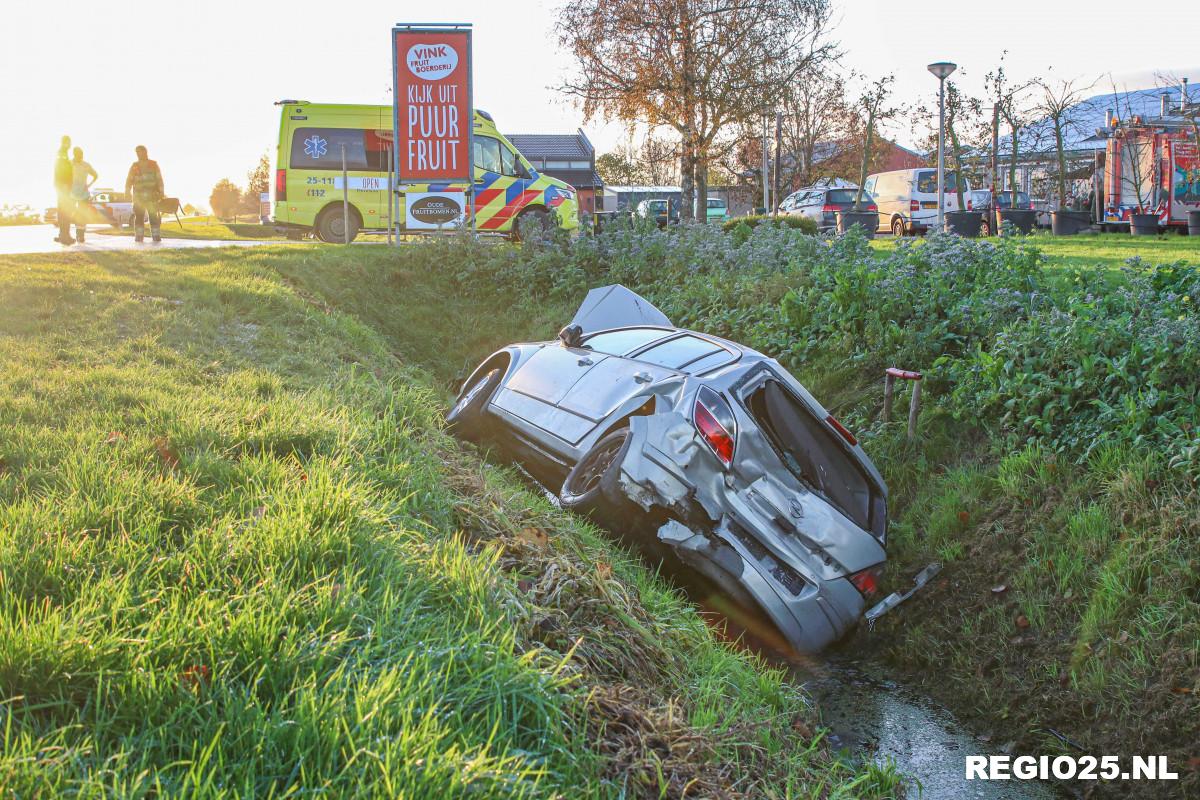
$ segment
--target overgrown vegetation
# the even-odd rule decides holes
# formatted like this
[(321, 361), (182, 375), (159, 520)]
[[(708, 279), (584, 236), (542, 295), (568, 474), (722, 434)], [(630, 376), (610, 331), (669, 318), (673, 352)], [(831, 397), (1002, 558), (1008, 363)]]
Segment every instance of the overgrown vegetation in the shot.
[(728, 233), (737, 232), (737, 236), (743, 241), (748, 237), (749, 231), (761, 225), (771, 225), (788, 227), (799, 230), (810, 235), (818, 234), (818, 227), (816, 221), (812, 219), (795, 215), (759, 215), (755, 214), (732, 218), (722, 223), (722, 229)]
[[(381, 275), (365, 275), (359, 294), (384, 277), (395, 286), (453, 298), (459, 312), (441, 325), (467, 331), (491, 326), (503, 308), (494, 346), (538, 332), (550, 337), (589, 287), (618, 281), (649, 297), (678, 324), (739, 340), (777, 357), (865, 441), (893, 490), (892, 574), (896, 585), (933, 558), (945, 562), (948, 570), (924, 596), (880, 625), (875, 636), (899, 662), (938, 679), (929, 687), (1034, 753), (1063, 745), (1044, 731), (1054, 729), (1094, 753), (1166, 753), (1185, 776), (1180, 792), (1194, 791), (1200, 664), (1200, 567), (1196, 559), (1200, 512), (1196, 488), (1200, 320), (1193, 304), (1200, 289), (1196, 262), (1152, 266), (1133, 260), (1120, 272), (1048, 269), (1035, 243), (1018, 238), (984, 242), (939, 237), (880, 251), (858, 236), (818, 239), (778, 225), (727, 234), (701, 225), (671, 231), (615, 229), (593, 239), (529, 242), (520, 248), (481, 247), (460, 239), (408, 248)], [(891, 365), (923, 370), (929, 383), (918, 442), (907, 442), (902, 423), (882, 424), (877, 419), (882, 368)], [(464, 369), (488, 349), (462, 346), (445, 326), (450, 358)], [(1122, 796), (1163, 792), (1163, 786), (1121, 784)]]
[[(584, 525), (454, 443), (440, 431), (442, 397), (425, 374), (392, 354), (436, 347), (455, 314), (453, 297), (441, 312), (419, 302), (445, 288), (418, 247), (405, 252), (421, 270), (399, 268), (385, 248), (284, 248), (0, 258), (0, 498), (0, 783), (6, 797), (296, 797), (889, 797), (897, 781), (889, 769), (857, 770), (833, 759), (810, 731), (801, 693), (751, 657), (719, 645), (696, 612), (642, 567)], [(362, 295), (361, 310), (341, 301)]]

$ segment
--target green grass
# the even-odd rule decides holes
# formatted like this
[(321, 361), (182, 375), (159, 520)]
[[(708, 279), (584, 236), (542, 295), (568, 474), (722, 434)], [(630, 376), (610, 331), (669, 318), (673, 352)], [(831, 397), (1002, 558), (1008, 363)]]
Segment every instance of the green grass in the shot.
[[(1045, 256), (1047, 265), (1064, 271), (1079, 270), (1098, 270), (1114, 278), (1119, 278), (1120, 271), (1128, 259), (1139, 258), (1149, 264), (1166, 264), (1181, 260), (1192, 265), (1200, 261), (1200, 239), (1172, 234), (1155, 237), (1136, 237), (1121, 233), (1089, 234), (1058, 238), (1044, 231), (1023, 239), (1035, 245)], [(889, 250), (895, 247), (897, 240), (889, 236), (881, 236), (872, 241), (872, 246), (880, 250)]]
[[(164, 238), (203, 240), (258, 240), (282, 238), (272, 225), (263, 225), (257, 222), (224, 222), (212, 216), (192, 217), (181, 217), (177, 221), (173, 215), (164, 215), (162, 219), (161, 231)], [(120, 228), (104, 227), (93, 232), (105, 235), (133, 236), (132, 228)]]
[(754, 658), (719, 644), (692, 607), (609, 541), (441, 433), (442, 387), (405, 358), (426, 357), (448, 375), (469, 352), (511, 332), (450, 296), (439, 318), (431, 267), (415, 250), (404, 267), (382, 248), (263, 248), (253, 251), (0, 257), (0, 497), (0, 782), (6, 796), (219, 797), (676, 797), (684, 794), (772, 797), (888, 797), (898, 792), (891, 769), (858, 769), (836, 760), (796, 722), (811, 712), (799, 691)]

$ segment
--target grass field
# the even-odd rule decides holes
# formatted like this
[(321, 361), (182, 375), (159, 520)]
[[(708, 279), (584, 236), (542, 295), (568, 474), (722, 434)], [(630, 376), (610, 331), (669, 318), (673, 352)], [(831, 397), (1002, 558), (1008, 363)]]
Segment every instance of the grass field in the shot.
[[(163, 215), (161, 231), (164, 238), (219, 240), (249, 240), (282, 239), (281, 235), (271, 225), (263, 225), (256, 221), (246, 222), (224, 222), (212, 216), (192, 217), (180, 217), (179, 221), (172, 216)], [(120, 228), (104, 227), (93, 231), (105, 235), (133, 236), (132, 228)]]
[[(1136, 237), (1126, 234), (1084, 234), (1068, 237), (1057, 237), (1044, 232), (1024, 238), (1043, 252), (1048, 266), (1066, 270), (1078, 269), (1103, 271), (1115, 277), (1130, 258), (1137, 258), (1151, 264), (1179, 261), (1195, 264), (1200, 262), (1200, 238), (1175, 235), (1165, 235), (1157, 237)], [(873, 241), (873, 246), (881, 250), (894, 248), (897, 240), (889, 236), (881, 236)]]
[(5, 797), (683, 797), (873, 798), (895, 796), (896, 778), (888, 769), (845, 766), (810, 732), (811, 714), (800, 692), (754, 659), (717, 643), (697, 613), (636, 561), (440, 432), (443, 387), (410, 362), (437, 354), (444, 373), (517, 325), (455, 327), (480, 318), (479, 308), (434, 304), (444, 287), (427, 281), (437, 264), (413, 262), (401, 270), (387, 250), (285, 247), (238, 251), (0, 257), (0, 487), (0, 782)]

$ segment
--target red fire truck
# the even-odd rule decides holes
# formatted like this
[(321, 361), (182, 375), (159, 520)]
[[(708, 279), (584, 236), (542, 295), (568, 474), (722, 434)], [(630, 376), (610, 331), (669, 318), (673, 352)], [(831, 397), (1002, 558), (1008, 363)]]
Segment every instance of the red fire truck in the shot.
[(1180, 116), (1145, 119), (1134, 115), (1129, 121), (1115, 120), (1108, 132), (1104, 181), (1104, 223), (1109, 224), (1128, 223), (1131, 213), (1157, 214), (1161, 226), (1171, 229), (1188, 226), (1188, 211), (1200, 211), (1200, 148), (1195, 127), (1190, 120)]

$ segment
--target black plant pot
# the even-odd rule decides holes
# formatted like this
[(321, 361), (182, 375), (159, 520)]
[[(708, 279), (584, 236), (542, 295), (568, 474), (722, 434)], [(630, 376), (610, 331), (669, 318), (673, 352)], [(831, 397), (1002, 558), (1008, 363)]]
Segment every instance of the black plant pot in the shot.
[(840, 234), (844, 234), (855, 225), (860, 226), (867, 239), (874, 239), (880, 216), (875, 212), (840, 211), (837, 214), (837, 229)]
[(946, 232), (969, 238), (977, 238), (980, 234), (983, 221), (982, 212), (966, 211), (953, 211), (944, 213), (944, 228)]
[(1031, 209), (998, 209), (996, 213), (997, 221), (997, 230), (1002, 229), (1002, 223), (1007, 221), (1013, 224), (1021, 234), (1029, 234), (1033, 231), (1036, 221), (1037, 212)]
[(1056, 236), (1070, 236), (1088, 230), (1091, 224), (1090, 213), (1083, 211), (1060, 210), (1051, 213), (1052, 233)]
[(1159, 215), (1155, 214), (1131, 214), (1130, 219), (1130, 231), (1133, 236), (1156, 236), (1159, 232)]
[(1200, 236), (1200, 210), (1192, 210), (1188, 212), (1188, 232), (1189, 236)]

